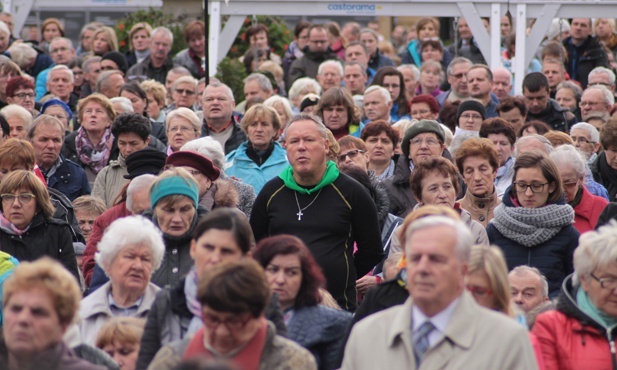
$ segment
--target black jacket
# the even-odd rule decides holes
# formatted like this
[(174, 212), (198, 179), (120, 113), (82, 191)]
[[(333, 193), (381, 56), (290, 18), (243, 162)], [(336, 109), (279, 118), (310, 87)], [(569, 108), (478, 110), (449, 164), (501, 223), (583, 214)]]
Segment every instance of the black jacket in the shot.
[(304, 55), (293, 62), (290, 67), (286, 82), (286, 86), (290, 88), (293, 84), (293, 82), (299, 78), (305, 77), (316, 78), (319, 65), (323, 62), (329, 60), (339, 60), (336, 54), (334, 54), (330, 48), (324, 52), (316, 52), (310, 51), (308, 46), (303, 49)]
[(167, 58), (165, 62), (162, 66), (158, 68), (154, 68), (151, 63), (151, 57), (149, 56), (140, 63), (134, 65), (129, 69), (127, 73), (127, 77), (138, 76), (145, 76), (149, 79), (153, 79), (165, 85), (167, 73), (176, 66), (175, 65), (170, 58)]
[[(588, 35), (588, 40), (577, 49), (571, 42), (571, 37), (569, 37), (562, 42), (567, 52), (567, 60), (565, 64), (566, 70), (571, 78), (581, 83), (584, 90), (587, 86), (589, 73), (596, 67), (608, 67), (608, 55), (603, 49), (599, 41), (594, 37)], [(579, 68), (573, 68), (576, 64)], [(582, 48), (582, 54), (580, 52)]]
[(538, 114), (535, 114), (528, 112), (526, 120), (528, 122), (532, 120), (539, 120), (549, 125), (554, 130), (565, 132), (569, 132), (571, 126), (577, 122), (576, 116), (568, 109), (560, 106), (555, 100), (549, 98), (546, 108)]
[[(245, 133), (241, 128), (239, 123), (237, 121), (235, 116), (232, 116), (233, 124), (233, 130), (231, 135), (225, 143), (224, 147), (224, 151), (226, 155), (235, 150), (244, 142), (248, 139)], [(201, 137), (205, 137), (210, 135), (210, 130), (204, 118), (202, 125), (201, 132), (202, 132)]]

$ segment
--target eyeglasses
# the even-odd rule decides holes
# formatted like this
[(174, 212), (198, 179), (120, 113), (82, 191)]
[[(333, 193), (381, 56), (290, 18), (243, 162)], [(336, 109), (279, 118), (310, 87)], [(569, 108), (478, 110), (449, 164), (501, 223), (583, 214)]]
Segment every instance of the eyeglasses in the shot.
[(488, 288), (484, 288), (476, 286), (467, 285), (466, 288), (470, 293), (476, 297), (483, 297), (489, 295), (489, 296), (493, 294), (492, 290)]
[(348, 152), (337, 157), (339, 162), (344, 162), (348, 156), (350, 159), (354, 159), (357, 155), (361, 153), (365, 153), (365, 150), (355, 149)]
[(610, 87), (611, 85), (607, 83), (598, 82), (594, 82), (592, 83), (588, 83), (588, 87), (592, 86), (596, 86), (601, 85), (601, 86)]
[(60, 52), (64, 52), (69, 50), (69, 48), (65, 47), (58, 47), (60, 48), (56, 48), (50, 51), (52, 52), (50, 53), (54, 54)]
[(168, 132), (173, 133), (178, 132), (178, 131), (182, 133), (194, 132), (196, 131), (192, 128), (190, 128), (182, 126), (176, 126), (169, 128)]
[(604, 289), (608, 289), (613, 290), (617, 288), (617, 279), (613, 278), (600, 278), (596, 277), (592, 272), (591, 277), (593, 278), (600, 283), (601, 287)]
[(429, 139), (425, 140), (421, 139), (415, 139), (411, 141), (410, 144), (414, 146), (420, 146), (424, 144), (425, 144), (430, 147), (439, 145), (441, 143), (435, 139)]
[(18, 93), (13, 96), (14, 97), (16, 97), (20, 99), (26, 99), (24, 98), (34, 99), (36, 95), (33, 93)]
[(247, 323), (252, 319), (250, 315), (243, 319), (237, 318), (230, 318), (222, 320), (219, 318), (207, 313), (204, 313), (202, 319), (204, 324), (208, 329), (213, 330), (217, 330), (218, 326), (222, 324), (230, 331), (234, 331), (239, 330), (245, 327)]
[(14, 194), (7, 193), (5, 194), (1, 194), (0, 197), (1, 198), (3, 203), (8, 204), (13, 204), (17, 198), (22, 205), (28, 204), (37, 197), (33, 194), (29, 193), (22, 193), (18, 195)]
[(465, 120), (471, 120), (469, 119), (476, 120), (482, 120), (482, 116), (481, 115), (469, 114), (463, 114), (459, 117)]
[(191, 96), (195, 94), (195, 92), (190, 90), (182, 89), (175, 89), (175, 92), (179, 94), (180, 95), (184, 95)]
[(576, 143), (587, 144), (593, 142), (583, 137), (579, 137), (573, 136), (570, 138)]
[(457, 79), (463, 79), (461, 78), (466, 77), (466, 73), (459, 73), (455, 74), (451, 74), (449, 75)]
[(588, 106), (593, 108), (598, 106), (603, 103), (599, 102), (593, 102), (581, 101), (579, 104), (580, 107), (583, 107)]
[(540, 184), (539, 183), (529, 184), (530, 185), (520, 182), (515, 182), (515, 186), (517, 194), (518, 193), (526, 193), (527, 189), (531, 188), (532, 192), (535, 193), (539, 193), (543, 192), (544, 188), (548, 183)]
[(564, 180), (563, 183), (563, 187), (566, 188), (573, 188), (577, 186), (578, 184), (578, 180)]
[(429, 110), (421, 110), (413, 111), (413, 109), (410, 113), (412, 117), (413, 117), (417, 116), (422, 115), (422, 116), (432, 112)]

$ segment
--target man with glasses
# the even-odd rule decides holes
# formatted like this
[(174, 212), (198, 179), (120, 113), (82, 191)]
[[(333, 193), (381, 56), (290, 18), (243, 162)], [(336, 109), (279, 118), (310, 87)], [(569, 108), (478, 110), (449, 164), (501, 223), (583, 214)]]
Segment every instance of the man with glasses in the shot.
[(584, 91), (579, 104), (583, 121), (586, 121), (589, 116), (592, 112), (597, 113), (609, 113), (615, 102), (615, 98), (609, 89), (602, 85), (589, 86), (585, 91)]
[(462, 101), (469, 99), (469, 93), (467, 77), (467, 73), (473, 64), (469, 59), (462, 57), (457, 57), (450, 62), (447, 68), (447, 80), (451, 88), (450, 89), (439, 94), (436, 98), (441, 108), (445, 102)]
[(584, 154), (588, 160), (588, 163), (593, 163), (601, 146), (600, 141), (600, 136), (598, 130), (590, 124), (585, 122), (581, 122), (572, 126), (570, 133), (570, 136), (574, 142), (575, 147)]
[(319, 65), (323, 62), (330, 59), (334, 60), (338, 59), (335, 53), (333, 53), (329, 46), (329, 34), (325, 25), (312, 25), (309, 29), (309, 39), (307, 48), (305, 48), (303, 56), (297, 59), (291, 64), (287, 78), (286, 86), (292, 86), (294, 81), (302, 77), (316, 78)]
[(528, 111), (526, 121), (538, 120), (547, 123), (552, 129), (564, 132), (569, 132), (569, 128), (576, 122), (576, 117), (566, 108), (560, 106), (555, 100), (550, 98), (549, 85), (547, 77), (540, 72), (533, 72), (526, 75), (523, 81), (523, 93)]
[(127, 76), (146, 76), (150, 79), (153, 79), (165, 85), (165, 79), (168, 72), (175, 66), (169, 56), (173, 42), (173, 34), (167, 27), (157, 27), (151, 32), (150, 55), (140, 63), (133, 66), (127, 71)]
[(71, 60), (75, 55), (75, 50), (70, 39), (63, 37), (56, 37), (51, 42), (49, 46), (50, 55), (54, 63), (51, 67), (40, 72), (36, 78), (36, 100), (38, 101), (47, 91), (46, 86), (50, 70), (56, 65), (68, 65)]
[(182, 107), (194, 110), (194, 105), (197, 99), (197, 80), (191, 76), (184, 76), (179, 78), (173, 83), (172, 88), (172, 97), (174, 102), (172, 104), (168, 109), (167, 112), (168, 113), (177, 108)]

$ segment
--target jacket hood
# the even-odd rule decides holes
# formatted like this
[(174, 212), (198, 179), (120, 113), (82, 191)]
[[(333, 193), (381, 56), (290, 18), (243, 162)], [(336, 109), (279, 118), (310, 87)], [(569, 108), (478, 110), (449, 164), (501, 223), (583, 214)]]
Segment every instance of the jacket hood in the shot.
[(400, 155), (396, 163), (395, 169), (392, 178), (392, 182), (395, 184), (402, 184), (409, 183), (409, 178), (411, 174), (410, 167), (409, 169), (410, 164), (410, 160), (403, 155)]

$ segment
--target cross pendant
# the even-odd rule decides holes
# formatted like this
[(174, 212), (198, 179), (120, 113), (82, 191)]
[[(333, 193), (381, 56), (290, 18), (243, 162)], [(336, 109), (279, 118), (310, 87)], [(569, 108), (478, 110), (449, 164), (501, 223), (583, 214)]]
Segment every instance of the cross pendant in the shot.
[(302, 216), (303, 216), (302, 210), (299, 210), (298, 214), (297, 212), (298, 220), (299, 221), (300, 221)]

